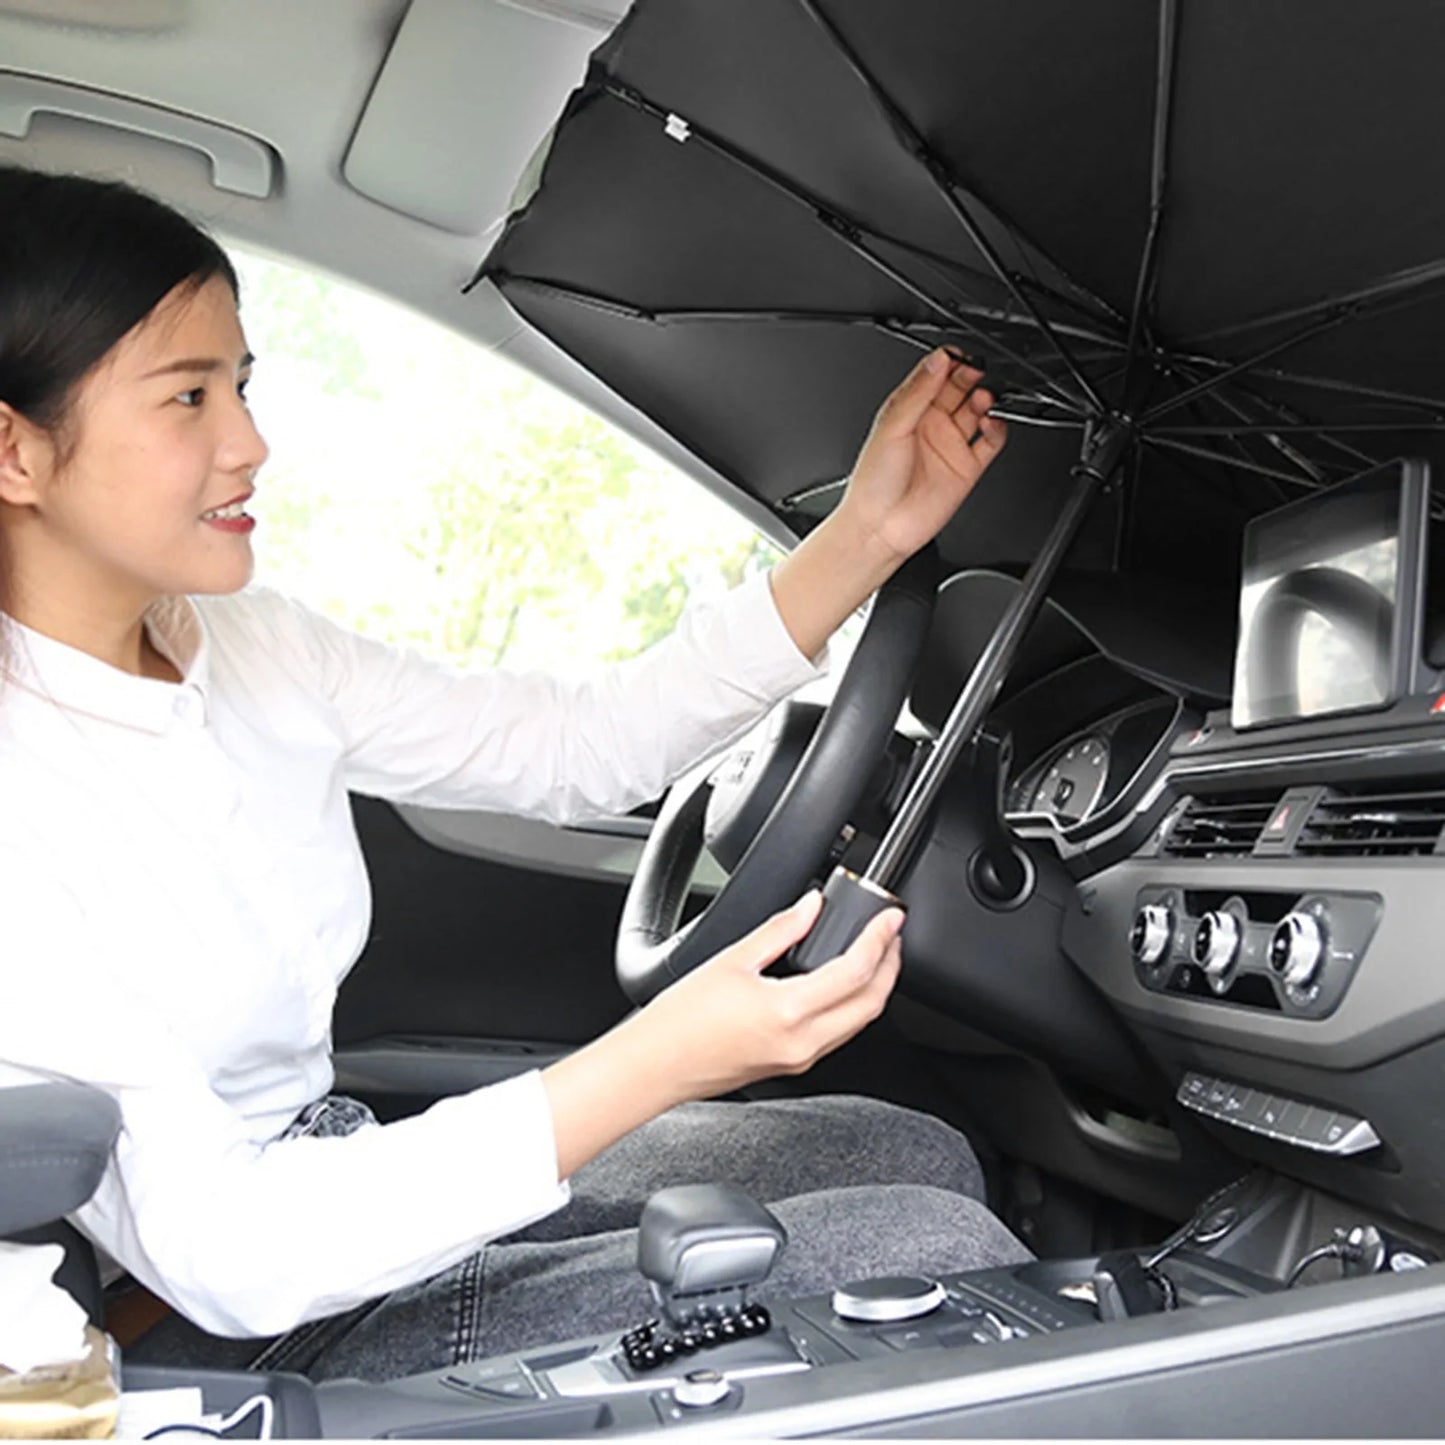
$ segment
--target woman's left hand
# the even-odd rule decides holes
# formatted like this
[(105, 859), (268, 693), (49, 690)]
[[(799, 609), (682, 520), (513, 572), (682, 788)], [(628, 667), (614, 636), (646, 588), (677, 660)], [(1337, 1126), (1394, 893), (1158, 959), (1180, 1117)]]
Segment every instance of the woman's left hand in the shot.
[(772, 588), (778, 610), (795, 643), (806, 656), (816, 656), (833, 632), (906, 560), (940, 532), (1002, 449), (1008, 435), (1005, 423), (986, 414), (994, 398), (981, 384), (982, 372), (938, 349), (925, 358), (886, 399), (876, 416), (838, 508), (772, 571)]
[(883, 403), (853, 469), (846, 494), (835, 515), (856, 529), (861, 544), (901, 563), (938, 534), (1003, 447), (1007, 434), (1006, 423), (986, 415), (994, 397), (981, 384), (983, 372), (939, 349), (931, 353)]

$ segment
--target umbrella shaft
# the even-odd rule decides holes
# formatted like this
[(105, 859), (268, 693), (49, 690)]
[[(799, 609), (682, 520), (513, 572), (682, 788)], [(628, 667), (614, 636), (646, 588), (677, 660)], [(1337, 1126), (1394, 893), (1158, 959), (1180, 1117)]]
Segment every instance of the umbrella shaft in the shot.
[(974, 667), (924, 765), (908, 791), (863, 876), (870, 883), (887, 888), (915, 838), (944, 781), (964, 747), (971, 742), (991, 706), (1046, 595), (1047, 590), (1097, 496), (1112, 475), (1129, 444), (1130, 434), (1118, 426), (1104, 426), (1090, 432), (1082, 458), (1074, 470), (1075, 486), (994, 633)]

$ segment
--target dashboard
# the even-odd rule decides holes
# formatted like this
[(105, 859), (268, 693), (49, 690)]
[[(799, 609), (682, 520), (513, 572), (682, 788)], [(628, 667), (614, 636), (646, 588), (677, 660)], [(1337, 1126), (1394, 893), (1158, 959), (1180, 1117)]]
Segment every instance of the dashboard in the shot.
[[(1437, 1230), (1445, 1230), (1440, 1178), (1445, 1162), (1445, 1115), (1421, 1106), (1445, 1064), (1445, 985), (1434, 963), (1445, 924), (1439, 864), (1445, 848), (1445, 713), (1434, 713), (1427, 695), (1362, 724), (1239, 735), (1219, 713), (1197, 731), (1176, 735), (1132, 790), (1127, 838), (1101, 848), (1098, 828), (1074, 826), (1053, 842), (1073, 840), (1077, 896), (1065, 919), (1063, 950), (1122, 1017), (1174, 1083), (1178, 1105), (1206, 1123), (1231, 1152)], [(1062, 822), (1073, 807), (1086, 819), (1108, 805), (1120, 717), (1080, 730), (1024, 767), (1010, 786), (1009, 801)]]
[[(1445, 680), (1431, 652), (1413, 688), (1387, 709), (1234, 730), (1207, 640), (1171, 616), (1169, 638), (1153, 648), (1153, 612), (1077, 588), (1041, 618), (987, 721), (997, 739), (1007, 840), (1032, 863), (1036, 896), (1009, 912), (972, 892), (968, 861), (992, 841), (976, 815), (987, 789), (960, 789), (910, 879), (911, 995), (1044, 1061), (1057, 1078), (1169, 1119), (1190, 1165), (1217, 1155), (1252, 1163), (1445, 1234), (1445, 1111), (1435, 1106), (1445, 1074), (1445, 974), (1438, 962), (1445, 921)], [(912, 710), (928, 726), (940, 729), (1014, 585), (1006, 578), (962, 573), (943, 593)], [(1147, 1062), (1148, 1079), (1126, 1078), (1125, 1057)]]
[(1169, 730), (1178, 710), (1174, 698), (1159, 698), (1129, 706), (1070, 734), (1019, 769), (1006, 785), (1006, 811), (1012, 821), (1041, 816), (1049, 818), (1061, 829), (1088, 822), (1105, 812), (1128, 787)]

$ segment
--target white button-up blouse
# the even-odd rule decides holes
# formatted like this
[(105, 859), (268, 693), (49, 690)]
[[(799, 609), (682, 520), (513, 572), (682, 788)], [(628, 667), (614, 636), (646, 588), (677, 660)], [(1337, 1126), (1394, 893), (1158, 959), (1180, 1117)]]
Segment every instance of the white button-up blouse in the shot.
[(10, 622), (0, 692), (0, 1086), (64, 1076), (102, 1087), (120, 1102), (123, 1128), (101, 1187), (74, 1221), (106, 1253), (201, 1326), (219, 1334), (270, 1335), (428, 1276), (565, 1203), (545, 1093), (536, 1072), (439, 1103), (421, 1115), (340, 1138), (277, 1138), (300, 1110), (331, 1086), (330, 1021), (336, 991), (367, 941), (369, 887), (348, 804), (348, 790), (431, 806), (507, 811), (561, 822), (622, 811), (647, 799), (816, 671), (794, 648), (760, 576), (717, 605), (693, 610), (674, 634), (642, 657), (576, 681), (496, 671), (465, 674), (352, 634), (268, 591), (158, 603), (146, 620), (153, 640), (183, 675), (178, 684), (135, 677)]

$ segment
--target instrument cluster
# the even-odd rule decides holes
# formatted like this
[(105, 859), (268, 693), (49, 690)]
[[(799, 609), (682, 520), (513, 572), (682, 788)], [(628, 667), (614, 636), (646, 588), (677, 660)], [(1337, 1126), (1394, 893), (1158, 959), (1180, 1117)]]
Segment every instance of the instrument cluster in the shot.
[(1064, 739), (1022, 768), (1006, 785), (1006, 812), (1011, 816), (1048, 816), (1062, 829), (1080, 825), (1102, 812), (1127, 785), (1171, 723), (1176, 708), (1172, 699), (1162, 699), (1128, 708)]

